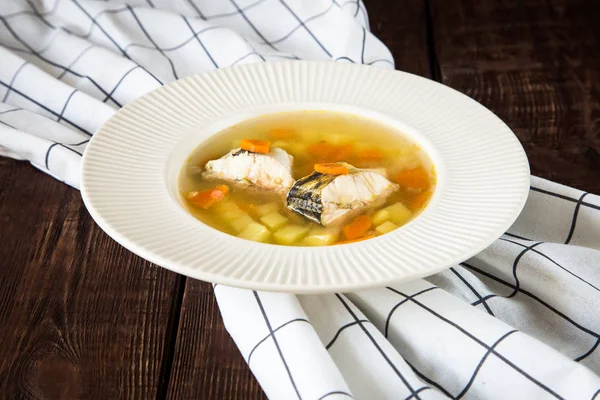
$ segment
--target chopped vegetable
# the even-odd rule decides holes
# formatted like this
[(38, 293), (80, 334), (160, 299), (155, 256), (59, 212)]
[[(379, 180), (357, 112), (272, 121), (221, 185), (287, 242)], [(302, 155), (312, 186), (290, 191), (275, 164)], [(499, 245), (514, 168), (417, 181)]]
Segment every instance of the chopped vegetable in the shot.
[(272, 231), (275, 231), (285, 225), (289, 222), (287, 218), (280, 214), (279, 212), (275, 211), (260, 218), (260, 221)]
[(374, 226), (378, 226), (389, 220), (391, 217), (391, 213), (389, 209), (385, 208), (380, 210), (379, 210), (373, 215), (372, 219)]
[(431, 196), (429, 192), (423, 192), (414, 197), (411, 202), (410, 205), (411, 210), (415, 211), (421, 209), (428, 201), (430, 197)]
[(278, 140), (287, 140), (291, 139), (295, 136), (293, 131), (290, 129), (280, 128), (276, 128), (272, 130), (271, 129), (270, 135), (273, 139)]
[(356, 242), (384, 235), (408, 223), (425, 208), (435, 192), (436, 170), (425, 152), (409, 138), (384, 125), (380, 126), (368, 119), (319, 111), (297, 111), (243, 121), (214, 135), (210, 142), (194, 151), (185, 159), (180, 178), (179, 195), (187, 210), (200, 221), (234, 237), (277, 245), (298, 246), (326, 246)]
[(242, 213), (242, 215), (230, 221), (230, 224), (233, 229), (238, 233), (243, 231), (247, 226), (253, 223), (254, 223), (254, 221), (248, 214), (244, 213)]
[(302, 216), (294, 212), (289, 212), (287, 213), (286, 214), (287, 219), (288, 218), (290, 222), (297, 224), (304, 224), (306, 221), (306, 219)]
[(308, 232), (309, 228), (305, 226), (290, 224), (280, 229), (274, 233), (273, 237), (276, 243), (284, 245), (291, 245), (297, 242), (303, 238)]
[(240, 233), (239, 233), (238, 237), (249, 240), (260, 242), (266, 242), (270, 238), (271, 234), (269, 230), (264, 226), (255, 222), (251, 222), (253, 223), (248, 224), (244, 230)]
[(225, 185), (219, 185), (214, 188), (201, 191), (195, 191), (188, 193), (187, 198), (190, 203), (203, 209), (207, 209), (213, 206), (217, 203), (223, 200), (229, 191), (229, 188)]
[(376, 228), (376, 232), (381, 235), (392, 231), (398, 228), (398, 225), (397, 225), (390, 221), (387, 221), (380, 225)]
[(314, 165), (315, 171), (325, 174), (334, 175), (346, 175), (350, 172), (347, 166), (341, 163), (319, 163)]
[(390, 213), (390, 220), (397, 225), (402, 225), (411, 218), (412, 212), (406, 207), (402, 203), (398, 202), (386, 208)]
[(368, 235), (356, 239), (348, 240), (341, 241), (335, 244), (347, 244), (361, 241), (373, 238), (376, 236), (374, 235)]
[(352, 144), (334, 145), (325, 141), (321, 141), (307, 146), (306, 150), (316, 161), (325, 163), (326, 162), (331, 162), (346, 161), (352, 154), (354, 149)]
[(396, 175), (394, 181), (400, 185), (405, 188), (425, 190), (429, 188), (430, 184), (430, 179), (429, 175), (425, 169), (421, 167), (403, 171)]
[(264, 205), (255, 206), (253, 211), (260, 217), (262, 217), (266, 215), (274, 212), (279, 211), (280, 208), (278, 204), (277, 204), (273, 202), (272, 203), (262, 204)]
[(285, 141), (281, 140), (277, 140), (277, 141), (272, 142), (271, 147), (278, 148), (280, 148), (288, 152), (289, 154), (289, 149), (292, 144), (292, 142)]
[(375, 161), (380, 160), (384, 157), (384, 153), (380, 150), (375, 148), (370, 149), (364, 150), (358, 153), (357, 154), (358, 158), (365, 161)]
[(371, 219), (366, 215), (362, 215), (357, 217), (349, 224), (343, 227), (343, 231), (345, 236), (347, 240), (353, 240), (359, 238), (365, 234), (369, 230), (372, 225)]
[(343, 144), (347, 144), (348, 142), (352, 140), (352, 137), (345, 133), (334, 133), (328, 132), (326, 135), (328, 142), (334, 145), (338, 146)]
[(270, 152), (271, 142), (266, 140), (261, 140), (243, 139), (241, 142), (241, 149), (256, 153), (267, 154)]
[(239, 210), (239, 208), (235, 202), (229, 200), (225, 200), (217, 204), (214, 208), (216, 212), (221, 213), (222, 213), (234, 210)]
[(226, 211), (219, 213), (219, 216), (224, 220), (228, 222), (230, 222), (246, 214), (244, 211), (239, 208), (238, 208), (227, 211)]
[(302, 242), (303, 245), (310, 246), (319, 246), (330, 245), (334, 243), (337, 239), (339, 235), (339, 229), (334, 227), (329, 227), (325, 228), (321, 227), (317, 227), (312, 229), (311, 229), (307, 236), (306, 236)]
[(352, 144), (346, 144), (344, 145), (340, 145), (335, 147), (334, 151), (330, 155), (330, 161), (334, 162), (341, 161), (346, 161), (352, 154), (354, 150), (354, 148)]
[(240, 209), (244, 210), (246, 212), (252, 212), (255, 207), (255, 204), (246, 202), (238, 202)]
[(322, 141), (308, 145), (306, 151), (315, 158), (320, 161), (329, 161), (329, 157), (336, 150), (336, 146), (333, 145), (325, 141)]

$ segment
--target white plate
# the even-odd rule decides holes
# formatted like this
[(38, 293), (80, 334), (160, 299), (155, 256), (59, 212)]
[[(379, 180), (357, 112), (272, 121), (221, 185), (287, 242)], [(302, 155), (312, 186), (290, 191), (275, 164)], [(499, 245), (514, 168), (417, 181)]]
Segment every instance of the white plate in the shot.
[[(81, 192), (87, 208), (100, 227), (126, 248), (156, 264), (197, 279), (251, 289), (305, 293), (347, 291), (369, 288), (431, 275), (466, 259), (482, 250), (503, 233), (516, 219), (526, 200), (530, 176), (526, 156), (517, 138), (503, 122), (483, 106), (459, 92), (424, 78), (401, 72), (340, 63), (292, 61), (245, 65), (188, 77), (154, 91), (121, 109), (94, 135), (83, 157)], [(278, 246), (247, 241), (225, 234), (205, 225), (187, 213), (179, 202), (177, 176), (187, 156), (200, 143), (219, 130), (248, 118), (274, 112), (306, 109), (333, 110), (366, 116), (396, 127), (414, 138), (432, 157), (438, 173), (438, 184), (430, 205), (422, 214), (404, 227), (383, 236), (353, 244), (314, 248)]]

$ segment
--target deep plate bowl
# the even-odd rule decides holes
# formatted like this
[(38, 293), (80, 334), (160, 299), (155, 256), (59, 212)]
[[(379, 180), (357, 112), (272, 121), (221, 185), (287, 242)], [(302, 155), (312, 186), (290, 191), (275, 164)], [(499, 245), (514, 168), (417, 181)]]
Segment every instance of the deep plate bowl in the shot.
[[(250, 289), (305, 293), (352, 291), (386, 285), (430, 275), (465, 260), (483, 249), (497, 238), (514, 222), (526, 201), (530, 179), (528, 162), (522, 147), (512, 131), (489, 110), (463, 94), (430, 80), (406, 73), (358, 65), (327, 62), (289, 61), (238, 66), (189, 77), (155, 90), (121, 109), (95, 133), (84, 154), (81, 181), (81, 193), (87, 208), (100, 227), (124, 247), (152, 262), (171, 270), (197, 279)], [(413, 138), (431, 157), (438, 173), (436, 190), (428, 207), (410, 223), (386, 235), (352, 244), (323, 247), (289, 247), (251, 242), (218, 231), (202, 223), (186, 212), (180, 201), (177, 186), (180, 169), (193, 149), (218, 131), (246, 119), (266, 114), (292, 110), (328, 110), (364, 116), (394, 127)]]

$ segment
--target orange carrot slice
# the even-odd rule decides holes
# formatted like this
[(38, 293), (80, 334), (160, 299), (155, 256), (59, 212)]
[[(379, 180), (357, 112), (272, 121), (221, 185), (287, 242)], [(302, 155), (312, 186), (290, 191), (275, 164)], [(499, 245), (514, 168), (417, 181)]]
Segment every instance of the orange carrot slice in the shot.
[(243, 210), (247, 212), (251, 212), (254, 210), (255, 206), (253, 203), (239, 202), (236, 204)]
[(357, 217), (349, 224), (343, 227), (343, 231), (346, 239), (351, 240), (357, 239), (365, 235), (372, 225), (372, 222), (369, 216), (365, 215), (362, 215)]
[(334, 244), (346, 244), (363, 241), (364, 240), (370, 239), (375, 237), (375, 235), (366, 235), (368, 236), (363, 236), (363, 237), (351, 240), (348, 240), (340, 241)]
[(352, 144), (338, 145), (334, 145), (325, 141), (321, 141), (307, 146), (307, 152), (311, 155), (314, 160), (323, 163), (345, 161), (352, 155), (354, 149)]
[(427, 203), (430, 197), (430, 193), (428, 192), (423, 192), (414, 197), (410, 203), (410, 210), (415, 211), (420, 209), (424, 206), (423, 205)]
[(241, 149), (256, 153), (267, 154), (270, 152), (271, 142), (266, 140), (262, 140), (243, 139), (241, 142)]
[(384, 155), (382, 151), (378, 149), (374, 148), (362, 151), (357, 154), (358, 158), (365, 161), (375, 161), (380, 160), (382, 159)]
[(213, 206), (224, 199), (229, 191), (228, 186), (224, 185), (219, 185), (214, 188), (201, 191), (193, 191), (187, 194), (187, 198), (192, 204), (201, 208), (207, 209)]
[(321, 173), (325, 174), (334, 175), (346, 175), (350, 172), (346, 165), (339, 163), (318, 163), (314, 165), (314, 170)]
[(307, 152), (314, 158), (320, 161), (325, 162), (329, 161), (329, 157), (335, 152), (336, 148), (337, 147), (325, 141), (319, 141), (321, 142), (314, 143), (307, 146)]
[(335, 146), (334, 150), (332, 152), (329, 156), (330, 161), (332, 162), (347, 161), (347, 160), (352, 154), (354, 150), (354, 149), (352, 144), (347, 144), (343, 145)]
[(414, 169), (406, 170), (401, 172), (395, 177), (394, 181), (399, 184), (403, 187), (407, 188), (424, 190), (429, 188), (430, 184), (430, 179), (428, 174), (424, 168), (420, 167)]
[(281, 128), (276, 128), (272, 130), (271, 129), (270, 135), (273, 139), (278, 140), (288, 140), (294, 137), (295, 136), (293, 131), (289, 129)]

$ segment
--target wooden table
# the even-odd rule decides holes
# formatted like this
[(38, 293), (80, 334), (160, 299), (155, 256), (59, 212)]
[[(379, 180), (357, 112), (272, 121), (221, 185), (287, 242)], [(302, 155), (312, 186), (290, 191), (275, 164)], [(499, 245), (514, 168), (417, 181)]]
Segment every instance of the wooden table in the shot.
[[(222, 324), (210, 285), (172, 273), (141, 259), (119, 246), (96, 226), (84, 208), (78, 192), (23, 163), (0, 158), (0, 398), (67, 398), (104, 399), (133, 398), (261, 399), (265, 397)], [(373, 32), (391, 49), (399, 69), (436, 79), (480, 101), (503, 119), (517, 134), (527, 151), (533, 174), (600, 194), (600, 12), (597, 0), (366, 0)]]

